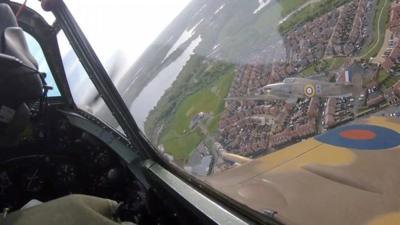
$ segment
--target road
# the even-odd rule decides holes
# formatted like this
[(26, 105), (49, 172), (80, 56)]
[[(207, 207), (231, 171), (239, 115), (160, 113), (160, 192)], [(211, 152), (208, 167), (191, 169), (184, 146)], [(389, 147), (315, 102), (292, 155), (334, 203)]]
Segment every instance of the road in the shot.
[(378, 33), (377, 31), (378, 36), (377, 40), (373, 47), (371, 47), (369, 51), (360, 57), (360, 58), (364, 58), (368, 56), (379, 44), (381, 40), (382, 36), (382, 30), (381, 24), (382, 20), (382, 16), (384, 12), (385, 7), (388, 2), (387, 1), (389, 0), (385, 0), (385, 3), (384, 3), (379, 15), (378, 22)]
[(382, 64), (385, 60), (384, 56), (383, 58), (384, 53), (389, 46), (389, 41), (392, 35), (392, 33), (389, 29), (387, 30), (386, 30), (384, 42), (377, 56), (374, 58), (373, 63), (380, 64)]

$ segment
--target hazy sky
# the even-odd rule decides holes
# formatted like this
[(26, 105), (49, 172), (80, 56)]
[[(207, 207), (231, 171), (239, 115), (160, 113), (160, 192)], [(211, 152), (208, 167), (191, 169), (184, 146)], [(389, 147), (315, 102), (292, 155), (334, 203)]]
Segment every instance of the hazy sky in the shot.
[[(161, 32), (184, 8), (191, 0), (114, 0), (110, 1), (102, 0), (87, 0), (83, 1), (73, 0), (64, 0), (86, 35), (100, 58), (105, 64), (119, 53), (118, 59), (124, 59), (125, 62), (117, 65), (127, 68), (132, 65)], [(43, 11), (40, 6), (40, 2), (36, 0), (28, 0), (28, 6), (39, 12), (51, 25), (55, 19), (52, 13)], [(64, 40), (59, 43), (62, 50), (68, 50), (70, 47), (64, 46), (67, 42)], [(25, 0), (13, 0), (17, 2), (21, 3)], [(69, 52), (62, 52), (63, 56)], [(63, 35), (58, 38), (64, 39)]]
[(71, 0), (66, 0), (67, 4), (77, 20), (101, 59), (105, 60), (118, 50), (122, 51), (130, 62), (134, 62), (155, 39), (160, 33), (184, 8), (191, 0), (115, 0), (111, 1), (101, 0), (87, 0), (83, 1)]
[[(106, 60), (119, 49), (132, 64), (155, 39), (160, 33), (184, 8), (192, 0), (93, 0), (86, 0), (82, 1), (74, 0), (64, 0), (98, 54), (102, 60)], [(54, 18), (51, 13), (41, 11), (39, 1), (35, 0), (29, 0), (28, 5), (43, 15), (48, 21), (52, 22)], [(23, 2), (23, 0), (13, 0), (17, 2)]]

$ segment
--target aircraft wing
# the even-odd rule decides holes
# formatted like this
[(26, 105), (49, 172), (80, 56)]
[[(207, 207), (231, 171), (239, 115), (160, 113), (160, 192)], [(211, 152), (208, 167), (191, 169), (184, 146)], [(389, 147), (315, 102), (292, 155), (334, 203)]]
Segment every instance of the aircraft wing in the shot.
[(293, 98), (288, 96), (280, 96), (269, 94), (266, 94), (262, 95), (255, 95), (249, 96), (233, 97), (229, 97), (225, 98), (225, 101), (252, 101), (261, 100), (259, 101), (265, 100), (263, 101), (272, 100), (283, 100), (291, 102), (296, 101), (297, 101), (297, 98)]
[(343, 126), (260, 158), (238, 167), (209, 177), (206, 181), (228, 196), (248, 206), (261, 212), (274, 211), (277, 219), (288, 225), (341, 225), (345, 224), (360, 225), (373, 225), (396, 224), (400, 219), (400, 136), (400, 123), (392, 119), (380, 117), (373, 117), (360, 123)]
[(326, 74), (322, 73), (321, 74), (317, 74), (313, 75), (307, 77), (307, 79), (311, 80), (320, 81), (326, 81), (328, 80), (328, 76)]
[(225, 98), (225, 101), (243, 101), (260, 100), (280, 100), (284, 99), (277, 96), (269, 95), (254, 95), (252, 96), (233, 97), (229, 97)]

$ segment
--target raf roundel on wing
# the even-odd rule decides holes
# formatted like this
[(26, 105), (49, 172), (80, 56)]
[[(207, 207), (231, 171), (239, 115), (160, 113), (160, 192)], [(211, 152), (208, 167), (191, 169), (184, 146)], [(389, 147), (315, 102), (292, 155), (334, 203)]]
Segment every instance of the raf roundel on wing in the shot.
[(400, 134), (393, 130), (386, 128), (378, 126), (370, 125), (365, 125), (361, 124), (359, 125), (352, 125), (340, 127), (331, 131), (316, 137), (317, 140), (327, 144), (334, 145), (334, 146), (347, 148), (359, 150), (381, 150), (388, 149), (396, 147), (400, 145)]

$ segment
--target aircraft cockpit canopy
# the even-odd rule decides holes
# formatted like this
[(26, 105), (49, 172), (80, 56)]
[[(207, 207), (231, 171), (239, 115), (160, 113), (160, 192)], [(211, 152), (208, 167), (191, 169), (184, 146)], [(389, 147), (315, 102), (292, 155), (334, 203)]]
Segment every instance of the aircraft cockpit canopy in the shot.
[(44, 11), (41, 5), (41, 1), (33, 0), (27, 0), (29, 1), (21, 0), (11, 0), (11, 2), (15, 2), (21, 4), (21, 5), (25, 4), (26, 6), (26, 7), (30, 8), (36, 12), (34, 13), (36, 13), (43, 17), (48, 24), (51, 25), (55, 22), (56, 18), (55, 17), (51, 12), (48, 12)]
[(0, 75), (0, 135), (3, 139), (6, 136), (13, 138), (25, 129), (30, 116), (27, 104), (31, 103), (41, 98), (43, 85), (41, 74), (38, 70), (38, 66), (37, 62), (30, 52), (25, 38), (24, 31), (18, 26), (17, 21), (10, 7), (4, 3), (0, 3), (0, 65), (2, 73)]

